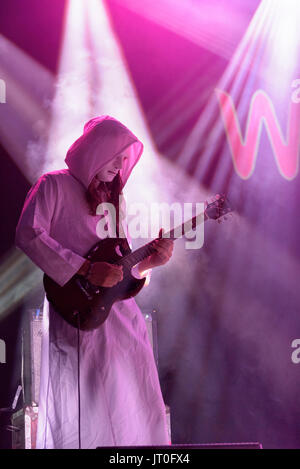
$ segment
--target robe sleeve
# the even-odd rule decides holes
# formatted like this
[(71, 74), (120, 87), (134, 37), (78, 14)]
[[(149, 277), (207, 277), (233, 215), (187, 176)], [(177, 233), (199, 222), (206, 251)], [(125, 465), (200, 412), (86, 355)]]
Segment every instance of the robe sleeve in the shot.
[(57, 201), (57, 182), (50, 176), (44, 174), (30, 190), (26, 197), (24, 205), (16, 230), (15, 244), (19, 248), (43, 271), (62, 287), (78, 271), (85, 261), (85, 258), (66, 248), (50, 236), (51, 226), (51, 222)]

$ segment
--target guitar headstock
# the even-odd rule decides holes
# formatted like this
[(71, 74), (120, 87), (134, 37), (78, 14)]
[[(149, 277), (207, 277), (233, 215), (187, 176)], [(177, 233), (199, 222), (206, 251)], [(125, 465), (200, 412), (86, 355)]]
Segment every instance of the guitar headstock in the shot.
[(229, 202), (225, 195), (226, 194), (215, 194), (217, 195), (213, 198), (212, 202), (208, 203), (205, 209), (205, 213), (207, 217), (211, 219), (218, 220), (219, 223), (220, 221), (223, 216), (226, 220), (226, 215), (230, 213), (232, 213), (232, 209), (229, 205)]

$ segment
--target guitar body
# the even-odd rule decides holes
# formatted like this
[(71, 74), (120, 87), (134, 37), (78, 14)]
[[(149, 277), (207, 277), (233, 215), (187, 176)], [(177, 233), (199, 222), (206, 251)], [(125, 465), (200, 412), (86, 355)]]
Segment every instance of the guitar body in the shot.
[[(98, 328), (107, 318), (112, 306), (115, 302), (133, 297), (138, 294), (144, 285), (146, 279), (137, 279), (131, 275), (131, 268), (126, 268), (126, 263), (120, 262), (122, 255), (126, 255), (131, 252), (127, 240), (122, 238), (106, 238), (98, 243), (91, 249), (86, 257), (92, 262), (107, 262), (113, 264), (123, 264), (123, 280), (114, 286), (109, 288), (92, 285), (88, 280), (83, 277), (76, 274), (62, 287), (45, 274), (43, 281), (47, 298), (57, 312), (71, 325), (82, 330), (87, 331)], [(117, 250), (122, 254), (120, 255)]]

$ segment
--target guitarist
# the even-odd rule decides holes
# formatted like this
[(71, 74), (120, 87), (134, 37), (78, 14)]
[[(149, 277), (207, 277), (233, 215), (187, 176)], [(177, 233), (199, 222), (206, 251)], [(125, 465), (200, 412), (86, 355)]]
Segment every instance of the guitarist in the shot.
[[(44, 331), (43, 336), (37, 448), (77, 448), (80, 439), (82, 449), (109, 446), (162, 445), (169, 443), (164, 406), (156, 367), (143, 316), (133, 298), (115, 303), (106, 321), (96, 330), (80, 332), (80, 414), (78, 410), (77, 330), (65, 321), (45, 298), (44, 307)], [(95, 229), (101, 216), (97, 215), (96, 209), (100, 202), (109, 202), (115, 205), (118, 221), (119, 217), (119, 196), (132, 170), (137, 163), (143, 151), (143, 145), (123, 124), (109, 116), (101, 116), (92, 119), (85, 125), (83, 133), (69, 149), (65, 160), (68, 168), (42, 175), (27, 195), (16, 231), (16, 245), (26, 253), (36, 265), (62, 287), (77, 273), (86, 276), (91, 283), (106, 287), (114, 286), (123, 279), (122, 267), (104, 262), (91, 263), (83, 257), (99, 240)], [(156, 252), (137, 265), (137, 272), (140, 276), (143, 271), (166, 263), (172, 255), (173, 243), (170, 239), (158, 239), (156, 243)]]

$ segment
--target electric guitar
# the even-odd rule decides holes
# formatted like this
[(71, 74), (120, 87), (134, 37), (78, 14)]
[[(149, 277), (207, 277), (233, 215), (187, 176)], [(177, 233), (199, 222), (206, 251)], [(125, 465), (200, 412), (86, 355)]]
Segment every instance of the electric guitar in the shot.
[[(146, 278), (138, 279), (132, 276), (131, 270), (135, 265), (155, 252), (153, 245), (154, 240), (132, 252), (126, 238), (106, 238), (98, 242), (88, 253), (86, 258), (93, 262), (106, 262), (123, 266), (123, 280), (112, 287), (103, 287), (92, 284), (83, 276), (76, 274), (62, 287), (44, 273), (43, 282), (47, 298), (54, 308), (70, 325), (84, 331), (96, 329), (107, 319), (112, 306), (115, 302), (136, 296), (144, 285)], [(217, 195), (212, 203), (207, 204), (205, 211), (167, 233), (162, 234), (164, 238), (176, 239), (210, 218), (220, 222), (220, 218), (232, 211), (224, 195)]]

